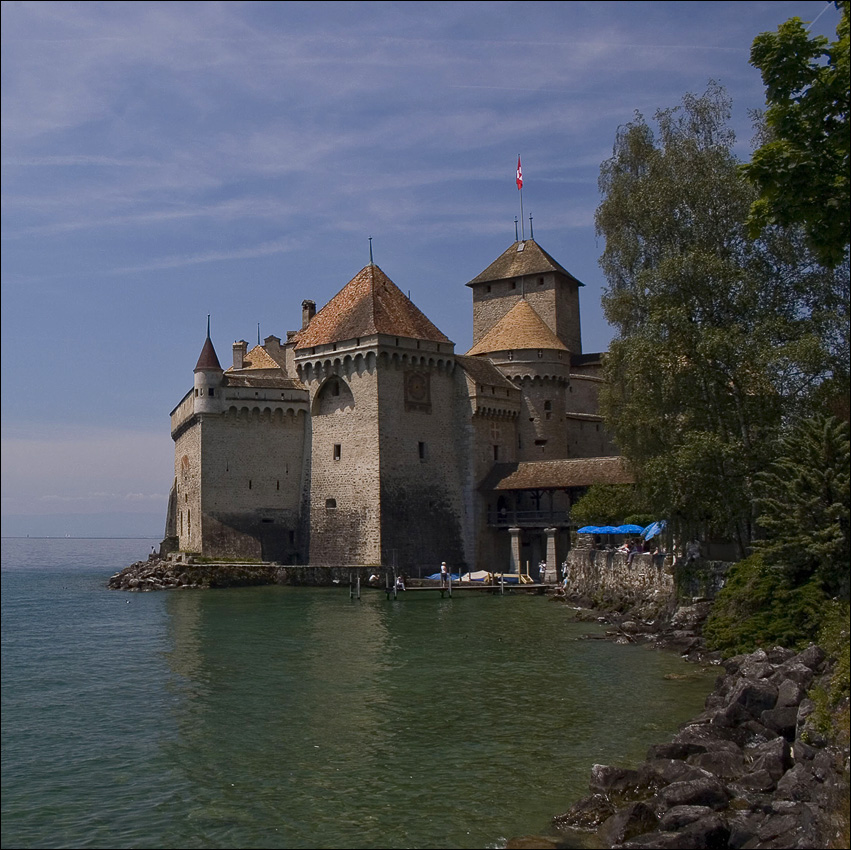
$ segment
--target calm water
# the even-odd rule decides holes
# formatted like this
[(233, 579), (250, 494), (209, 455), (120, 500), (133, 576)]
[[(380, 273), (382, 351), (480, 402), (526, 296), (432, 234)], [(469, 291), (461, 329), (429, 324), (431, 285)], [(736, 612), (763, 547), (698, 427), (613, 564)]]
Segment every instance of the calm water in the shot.
[(379, 591), (352, 602), (346, 589), (262, 588), (132, 594), (105, 589), (107, 576), (150, 552), (151, 540), (2, 539), (2, 843), (3, 847), (352, 848), (477, 848), (502, 846), (507, 837), (546, 832), (550, 819), (586, 792), (592, 763), (632, 764), (701, 708), (714, 676), (666, 680), (667, 673), (696, 674), (695, 669), (667, 653), (580, 639), (590, 626), (571, 622), (569, 609), (540, 597), (409, 594), (391, 602)]

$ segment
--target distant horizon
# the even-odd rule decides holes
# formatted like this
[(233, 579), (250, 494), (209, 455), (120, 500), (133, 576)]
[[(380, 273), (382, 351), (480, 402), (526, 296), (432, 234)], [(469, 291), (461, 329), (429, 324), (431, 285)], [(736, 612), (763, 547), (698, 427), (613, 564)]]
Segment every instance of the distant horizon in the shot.
[(78, 537), (71, 534), (66, 534), (62, 536), (54, 534), (0, 534), (0, 540), (161, 540), (160, 536), (140, 535), (132, 534), (127, 537), (120, 535), (113, 537), (99, 537), (92, 535), (83, 535)]

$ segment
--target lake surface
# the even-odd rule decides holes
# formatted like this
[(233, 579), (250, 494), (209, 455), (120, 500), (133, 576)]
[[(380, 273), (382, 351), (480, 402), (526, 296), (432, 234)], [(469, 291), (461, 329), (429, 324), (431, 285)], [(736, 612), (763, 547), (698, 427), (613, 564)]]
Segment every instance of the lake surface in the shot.
[(395, 602), (376, 590), (351, 601), (347, 588), (318, 589), (277, 587), (132, 593), (106, 590), (108, 576), (134, 561), (146, 558), (153, 540), (6, 539), (2, 540), (2, 843), (3, 847), (352, 848), (500, 848), (509, 837), (548, 831), (550, 819), (586, 793), (592, 763), (635, 765), (650, 744), (667, 740), (682, 722), (699, 712), (715, 678), (665, 652), (581, 638), (597, 627), (573, 622), (569, 608), (539, 596), (401, 594)]

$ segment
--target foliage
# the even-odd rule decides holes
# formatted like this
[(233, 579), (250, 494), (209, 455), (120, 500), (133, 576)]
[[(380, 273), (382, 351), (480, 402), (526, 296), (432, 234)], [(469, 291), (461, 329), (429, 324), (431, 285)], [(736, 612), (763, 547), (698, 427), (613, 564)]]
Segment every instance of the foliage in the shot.
[(632, 485), (616, 485), (594, 484), (571, 507), (570, 515), (572, 520), (578, 523), (580, 527), (587, 525), (617, 525), (627, 522), (627, 518), (639, 513), (641, 506)]
[(801, 422), (782, 440), (780, 455), (768, 470), (758, 475), (757, 498), (761, 513), (758, 519), (766, 538), (755, 541), (755, 545), (763, 554), (766, 562), (786, 571), (793, 584), (800, 585), (814, 577), (831, 596), (841, 594), (848, 599), (849, 587), (848, 567), (851, 556), (849, 533), (851, 525), (849, 455), (849, 424), (827, 416), (817, 416)]
[(811, 405), (814, 391), (827, 380), (848, 375), (847, 270), (828, 271), (814, 262), (800, 234), (771, 229), (753, 240), (744, 224), (756, 195), (732, 152), (734, 137), (727, 125), (731, 104), (723, 89), (712, 83), (702, 96), (686, 95), (681, 106), (656, 112), (656, 134), (640, 113), (617, 134), (612, 158), (602, 164), (599, 184), (603, 198), (596, 215), (597, 230), (607, 241), (600, 262), (608, 281), (603, 308), (617, 333), (606, 359), (606, 383), (601, 393), (601, 409), (620, 449), (637, 472), (650, 512), (668, 518), (674, 531), (682, 538), (714, 532), (736, 540), (743, 554), (749, 545), (753, 528), (752, 485), (756, 473), (773, 459), (773, 449), (784, 415)]
[(825, 608), (829, 601), (818, 581), (812, 580), (800, 586), (793, 586), (785, 573), (767, 566), (760, 554), (755, 554), (733, 566), (728, 573), (726, 585), (718, 594), (703, 629), (703, 635), (709, 648), (722, 651), (726, 656), (752, 652), (759, 648), (778, 645), (801, 650), (815, 640), (819, 632)]
[(790, 19), (773, 32), (761, 33), (753, 42), (750, 63), (761, 71), (766, 90), (766, 140), (743, 170), (759, 189), (760, 194), (751, 207), (750, 224), (754, 234), (767, 225), (803, 225), (809, 241), (823, 264), (835, 266), (846, 256), (849, 243), (851, 196), (849, 192), (849, 18), (849, 1), (835, 3), (841, 12), (836, 41), (830, 44), (824, 36), (810, 37), (804, 24), (798, 17)]

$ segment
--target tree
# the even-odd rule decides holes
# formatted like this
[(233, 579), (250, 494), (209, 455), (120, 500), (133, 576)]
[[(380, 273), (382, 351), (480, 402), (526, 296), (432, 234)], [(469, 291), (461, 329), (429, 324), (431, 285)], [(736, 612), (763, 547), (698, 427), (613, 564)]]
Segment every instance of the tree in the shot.
[(848, 568), (851, 553), (848, 536), (851, 529), (849, 454), (849, 426), (832, 417), (818, 416), (800, 422), (781, 441), (781, 453), (770, 469), (757, 476), (757, 502), (760, 508), (759, 523), (766, 535), (755, 543), (766, 564), (784, 571), (793, 585), (800, 586), (814, 577), (828, 594), (849, 597)]
[(580, 526), (591, 525), (618, 525), (626, 523), (633, 524), (648, 525), (657, 518), (646, 513), (640, 496), (633, 485), (593, 484), (571, 507), (570, 517)]
[(667, 518), (678, 535), (717, 532), (736, 540), (742, 553), (749, 547), (754, 519), (752, 486), (756, 473), (770, 463), (784, 416), (809, 405), (816, 388), (839, 372), (847, 376), (847, 327), (843, 326), (841, 293), (848, 275), (818, 266), (798, 233), (769, 228), (755, 240), (747, 233), (746, 220), (756, 194), (731, 150), (735, 139), (727, 124), (731, 104), (723, 89), (712, 82), (703, 96), (685, 95), (682, 106), (656, 112), (657, 134), (640, 114), (618, 131), (612, 158), (602, 164), (599, 184), (603, 198), (596, 215), (597, 230), (607, 241), (600, 262), (608, 282), (602, 305), (617, 333), (606, 359), (607, 384), (601, 395), (602, 410), (617, 443), (636, 471), (650, 511)]
[(800, 18), (793, 18), (781, 25), (776, 32), (761, 33), (753, 42), (750, 63), (761, 71), (766, 90), (767, 141), (754, 154), (751, 162), (743, 167), (745, 174), (757, 187), (760, 194), (751, 207), (749, 222), (753, 236), (766, 225), (803, 225), (809, 241), (822, 263), (835, 267), (845, 257), (849, 246), (851, 195), (849, 190), (849, 20), (849, 1), (835, 3), (841, 13), (836, 42), (831, 43), (823, 36), (810, 37)]

